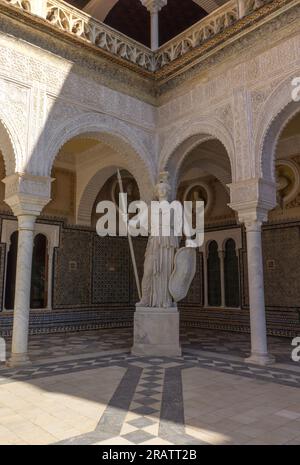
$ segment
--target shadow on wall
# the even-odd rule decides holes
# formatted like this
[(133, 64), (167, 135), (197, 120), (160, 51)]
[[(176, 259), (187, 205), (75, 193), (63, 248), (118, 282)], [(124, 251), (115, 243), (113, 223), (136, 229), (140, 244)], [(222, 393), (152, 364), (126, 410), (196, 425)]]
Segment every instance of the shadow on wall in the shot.
[[(3, 87), (0, 91), (0, 101), (6, 102), (6, 107), (12, 106), (13, 110), (4, 112), (5, 105), (0, 105), (0, 119), (6, 123), (0, 124), (0, 149), (3, 153), (5, 164), (6, 199), (19, 221), (18, 263), (27, 265), (18, 267), (14, 311), (14, 330), (15, 340), (22, 346), (12, 352), (26, 355), (28, 314), (26, 314), (27, 301), (30, 297), (30, 282), (31, 278), (30, 259), (32, 246), (28, 231), (29, 211), (37, 217), (51, 199), (51, 175), (54, 161), (63, 146), (69, 141), (77, 138), (92, 139), (108, 146), (114, 153), (113, 166), (130, 171), (138, 182), (142, 198), (152, 192), (154, 160), (150, 160), (148, 145), (151, 138), (151, 129), (145, 131), (140, 122), (148, 108), (144, 103), (103, 85), (110, 75), (110, 82), (117, 81), (121, 84), (131, 72), (104, 61), (101, 54), (95, 53), (80, 40), (66, 38), (68, 46), (55, 36), (55, 26), (52, 30), (54, 34), (45, 33), (41, 21), (37, 18), (32, 28), (30, 20), (26, 23), (12, 21), (9, 8), (18, 10), (18, 6), (8, 6), (0, 27), (5, 33), (1, 39), (4, 43), (5, 52), (0, 61), (4, 71), (8, 68), (6, 62), (12, 62), (16, 72), (13, 79), (3, 72)], [(28, 198), (27, 213), (23, 214), (16, 202), (15, 190), (21, 186), (28, 193), (36, 194)], [(48, 19), (52, 18), (53, 26), (58, 25), (63, 16), (60, 9), (61, 3), (44, 2), (48, 5)], [(42, 1), (29, 0), (21, 4), (41, 7)], [(152, 121), (153, 111), (149, 104), (149, 115), (143, 118)], [(16, 49), (20, 55), (19, 61), (10, 48)], [(101, 146), (97, 158), (102, 159)], [(47, 60), (42, 58), (48, 53)], [(87, 72), (89, 77), (89, 83), (87, 84)]]
[[(27, 62), (28, 74), (22, 75), (24, 81), (28, 82), (21, 92), (19, 88), (14, 91), (13, 86), (7, 85), (0, 94), (10, 94), (14, 104), (17, 100), (25, 106), (30, 101), (29, 117), (26, 122), (21, 119), (26, 117), (26, 111), (20, 114), (20, 125), (24, 124), (29, 133), (27, 145), (18, 139), (18, 134), (14, 126), (0, 128), (1, 143), (6, 165), (6, 177), (16, 172), (27, 173), (39, 176), (50, 177), (54, 161), (60, 150), (67, 142), (80, 136), (107, 144), (116, 152), (122, 165), (125, 158), (132, 159), (132, 165), (139, 168), (150, 185), (152, 181), (150, 172), (152, 167), (147, 158), (148, 153), (134, 123), (129, 125), (120, 117), (119, 106), (121, 104), (124, 112), (130, 113), (134, 104), (136, 108), (136, 120), (143, 111), (143, 106), (128, 96), (101, 85), (104, 72), (107, 79), (111, 72), (119, 83), (126, 78), (127, 71), (112, 65), (104, 69), (102, 58), (94, 54), (93, 64), (87, 54), (91, 52), (84, 47), (83, 43), (69, 42), (67, 47), (60, 41), (36, 28), (33, 36), (29, 25), (8, 23), (12, 36), (26, 40), (30, 43), (50, 52), (49, 59), (46, 64), (36, 60), (36, 53), (28, 46), (31, 55)], [(48, 21), (64, 30), (64, 25), (68, 18), (55, 3), (48, 7)], [(86, 72), (88, 68), (91, 86), (86, 86)], [(28, 5), (34, 6), (34, 0), (28, 0)], [(101, 109), (105, 103), (105, 111), (109, 116)], [(76, 63), (70, 60), (76, 56)], [(141, 193), (146, 190), (141, 185)], [(86, 23), (84, 27), (88, 28), (90, 24)], [(138, 169), (132, 174), (136, 176)], [(66, 60), (61, 62), (60, 57)]]

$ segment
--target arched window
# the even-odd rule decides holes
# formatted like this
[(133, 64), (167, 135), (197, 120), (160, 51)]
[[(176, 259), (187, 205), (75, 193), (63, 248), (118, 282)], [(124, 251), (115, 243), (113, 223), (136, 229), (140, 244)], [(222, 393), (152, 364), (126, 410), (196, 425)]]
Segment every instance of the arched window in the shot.
[(232, 239), (227, 239), (225, 246), (224, 267), (225, 297), (225, 301), (226, 307), (240, 307), (240, 300), (239, 277), (239, 268), (238, 257), (236, 253), (236, 242)]
[(218, 245), (216, 241), (212, 241), (209, 245), (208, 250), (207, 268), (208, 286), (208, 304), (211, 306), (221, 306), (221, 290), (220, 267), (220, 260), (218, 250)]
[(31, 291), (31, 297), (30, 308), (37, 309), (46, 308), (47, 306), (48, 275), (48, 261), (47, 240), (46, 236), (42, 234), (35, 235), (33, 253), (32, 268)]
[(18, 239), (18, 231), (15, 231), (10, 238), (10, 245), (9, 250), (7, 256), (6, 281), (5, 292), (5, 308), (8, 310), (12, 310), (14, 307), (15, 290), (16, 278), (17, 259)]

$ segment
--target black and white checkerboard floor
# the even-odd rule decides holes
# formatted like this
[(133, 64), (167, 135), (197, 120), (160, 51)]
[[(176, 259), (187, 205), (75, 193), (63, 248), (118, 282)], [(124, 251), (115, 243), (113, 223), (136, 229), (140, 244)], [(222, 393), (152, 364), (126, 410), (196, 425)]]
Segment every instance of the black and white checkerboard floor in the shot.
[[(36, 360), (94, 353), (103, 351), (122, 350), (130, 350), (132, 345), (133, 333), (133, 328), (120, 328), (116, 329), (103, 329), (96, 331), (92, 331), (62, 334), (39, 335), (30, 337), (29, 346), (30, 355), (32, 360)], [(183, 327), (181, 330), (181, 341), (183, 348), (188, 348), (213, 352), (217, 354), (234, 355), (244, 358), (248, 356), (250, 352), (250, 335), (216, 330)], [(288, 363), (291, 362), (291, 341), (289, 338), (273, 337), (268, 337), (268, 343), (270, 352), (275, 356), (278, 362)], [(10, 352), (10, 339), (7, 342), (7, 351)]]
[[(175, 358), (136, 357), (131, 355), (129, 349), (117, 348), (115, 343), (119, 335), (121, 345), (130, 341), (130, 331), (116, 331), (112, 334), (110, 350), (100, 350), (96, 340), (101, 336), (94, 333), (70, 335), (70, 340), (74, 342), (82, 338), (84, 350), (77, 354), (78, 344), (74, 344), (72, 349), (66, 349), (66, 357), (44, 357), (46, 346), (43, 340), (40, 362), (38, 356), (37, 340), (35, 340), (35, 358), (31, 367), (16, 369), (0, 368), (0, 443), (15, 444), (35, 444), (37, 440), (43, 444), (231, 444), (300, 444), (300, 365), (284, 364), (263, 367), (246, 364), (240, 356), (244, 349), (234, 352), (234, 341), (228, 337), (227, 350), (223, 352), (213, 351), (213, 341), (220, 343), (220, 338), (226, 339), (225, 335), (214, 335), (204, 332), (201, 346), (201, 334), (197, 330), (183, 336), (183, 356)], [(282, 355), (289, 345), (280, 342), (278, 353)], [(61, 342), (56, 334), (55, 339), (62, 349), (68, 338), (63, 337)], [(110, 336), (106, 333), (104, 337), (107, 344)], [(91, 336), (91, 345), (87, 343)]]

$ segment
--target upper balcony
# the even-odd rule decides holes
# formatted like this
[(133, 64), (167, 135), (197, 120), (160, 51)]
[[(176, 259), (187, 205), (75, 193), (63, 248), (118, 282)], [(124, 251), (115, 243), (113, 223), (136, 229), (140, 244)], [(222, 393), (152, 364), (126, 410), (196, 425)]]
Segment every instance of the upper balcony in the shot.
[(208, 51), (230, 39), (250, 24), (271, 14), (286, 4), (294, 2), (291, 0), (230, 0), (222, 6), (215, 10), (186, 30), (170, 40), (155, 51), (128, 37), (82, 11), (61, 0), (0, 0), (0, 2), (8, 5), (12, 8), (23, 10), (24, 14), (34, 15), (63, 33), (83, 41), (113, 57), (116, 57), (135, 66), (137, 69), (157, 77), (168, 68), (170, 72), (178, 67), (191, 61), (194, 57), (199, 55), (200, 50)]

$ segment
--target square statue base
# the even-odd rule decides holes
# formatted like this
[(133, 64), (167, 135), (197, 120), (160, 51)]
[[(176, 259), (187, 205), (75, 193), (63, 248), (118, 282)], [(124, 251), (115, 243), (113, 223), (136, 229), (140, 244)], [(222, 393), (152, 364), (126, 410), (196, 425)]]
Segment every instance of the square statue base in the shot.
[(179, 330), (179, 313), (176, 306), (169, 308), (137, 307), (134, 317), (134, 344), (132, 348), (132, 354), (138, 356), (143, 356), (174, 357), (181, 356), (182, 353), (179, 339), (180, 335)]

